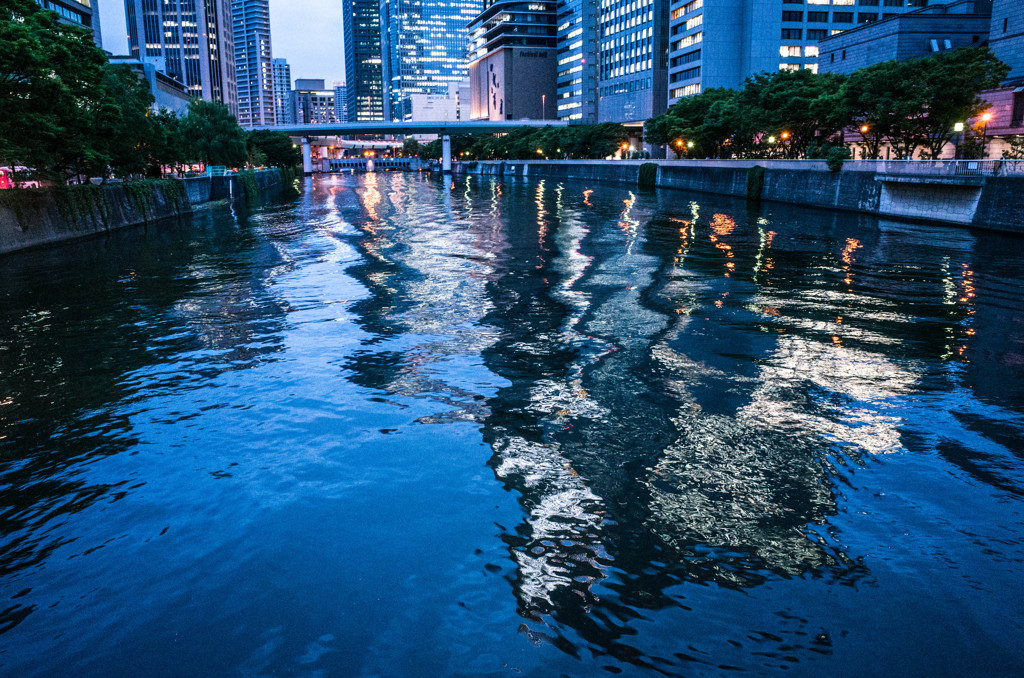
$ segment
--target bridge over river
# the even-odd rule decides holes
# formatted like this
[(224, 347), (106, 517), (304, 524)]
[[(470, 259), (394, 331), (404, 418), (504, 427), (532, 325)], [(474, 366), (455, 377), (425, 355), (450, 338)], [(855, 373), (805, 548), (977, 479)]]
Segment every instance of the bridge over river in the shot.
[(483, 121), (444, 121), (381, 121), (269, 126), (255, 128), (284, 132), (295, 138), (301, 139), (304, 172), (308, 175), (313, 171), (311, 148), (315, 139), (325, 137), (367, 135), (389, 135), (438, 134), (442, 140), (442, 168), (444, 172), (451, 172), (451, 134), (461, 133), (466, 134), (474, 133), (481, 134), (506, 133), (521, 127), (567, 127), (566, 121), (550, 120)]

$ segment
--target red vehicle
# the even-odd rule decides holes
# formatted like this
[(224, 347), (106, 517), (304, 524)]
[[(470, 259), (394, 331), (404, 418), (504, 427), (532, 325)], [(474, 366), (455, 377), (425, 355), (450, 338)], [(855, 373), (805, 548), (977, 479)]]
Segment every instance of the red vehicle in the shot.
[(4, 168), (0, 168), (0, 190), (6, 189), (10, 189), (16, 187), (11, 177), (9, 169)]

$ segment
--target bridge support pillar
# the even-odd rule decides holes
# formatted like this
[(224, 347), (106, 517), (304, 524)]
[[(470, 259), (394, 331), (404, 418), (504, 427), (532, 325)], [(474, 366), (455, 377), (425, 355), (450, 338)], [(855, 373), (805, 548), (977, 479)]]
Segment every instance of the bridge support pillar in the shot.
[(450, 174), (452, 170), (451, 136), (445, 133), (442, 137), (442, 172), (445, 174)]
[(311, 146), (309, 138), (302, 138), (302, 149), (303, 169), (306, 176), (312, 175), (313, 171)]

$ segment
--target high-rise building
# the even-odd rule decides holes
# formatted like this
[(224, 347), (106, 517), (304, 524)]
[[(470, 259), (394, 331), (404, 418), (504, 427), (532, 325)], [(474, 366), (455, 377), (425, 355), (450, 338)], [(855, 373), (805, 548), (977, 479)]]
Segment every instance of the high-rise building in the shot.
[(411, 120), (411, 94), (447, 95), (449, 84), (463, 81), (469, 72), (466, 54), (468, 33), (467, 26), (483, 10), (483, 0), (380, 0), (382, 77), (384, 93), (385, 117), (394, 120)]
[(379, 0), (342, 0), (342, 15), (345, 56), (345, 77), (347, 89), (347, 112), (350, 120), (356, 122), (384, 120), (384, 100), (381, 61), (381, 9)]
[(671, 0), (669, 23), (669, 104), (682, 97), (697, 94), (707, 89), (721, 87), (738, 88), (747, 77), (759, 72), (802, 69), (817, 70), (819, 41), (859, 25), (889, 18), (933, 4), (945, 4), (953, 0), (805, 0), (721, 0)]
[(556, 0), (537, 1), (511, 0), (485, 0), (485, 9), (469, 24), (469, 72), (472, 104), (470, 118), (483, 120), (556, 119)]
[(597, 56), (598, 60), (598, 122), (640, 122), (665, 112), (667, 101), (668, 0), (599, 0)]
[(292, 87), (290, 66), (285, 58), (273, 58), (272, 62), (275, 124), (282, 125), (294, 123), (293, 109), (291, 102), (291, 95)]
[(334, 83), (335, 116), (338, 122), (348, 122), (347, 101), (347, 86), (343, 83)]
[(587, 123), (597, 122), (597, 32), (598, 0), (557, 0), (557, 13), (556, 114), (559, 119)]
[(100, 17), (98, 5), (99, 0), (37, 0), (38, 4), (44, 8), (55, 12), (60, 16), (62, 21), (86, 27), (92, 29), (94, 39), (97, 45), (102, 47), (102, 40), (100, 24)]
[(231, 3), (226, 0), (179, 0), (159, 3), (154, 0), (125, 0), (130, 53), (136, 58), (161, 57), (165, 60), (168, 75), (184, 84), (191, 96), (224, 103), (236, 117), (238, 113)]
[(878, 63), (893, 60), (903, 61), (981, 44), (987, 39), (991, 22), (992, 0), (958, 0), (949, 4), (936, 4), (885, 19), (860, 24), (856, 27), (830, 36), (819, 42), (818, 64), (819, 72), (847, 74)]
[[(992, 11), (992, 19), (990, 31), (990, 46), (995, 56), (1012, 68), (1007, 82), (1017, 85), (1024, 85), (1024, 8), (1019, 0), (994, 0)], [(1015, 117), (1019, 122), (1024, 116), (1024, 92), (1016, 92), (1018, 102)]]
[(238, 121), (244, 128), (275, 124), (275, 108), (269, 6), (269, 0), (232, 0), (233, 33), (238, 99)]
[(324, 79), (297, 79), (291, 95), (293, 108), (294, 122), (298, 124), (325, 124), (338, 122), (336, 115), (334, 90), (326, 88)]

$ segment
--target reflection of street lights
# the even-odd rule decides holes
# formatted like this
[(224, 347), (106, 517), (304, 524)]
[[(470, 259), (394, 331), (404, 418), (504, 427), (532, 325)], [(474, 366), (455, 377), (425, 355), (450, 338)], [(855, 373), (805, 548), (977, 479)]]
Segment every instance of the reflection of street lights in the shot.
[(964, 128), (964, 122), (958, 122), (954, 124), (954, 132), (956, 133), (955, 150), (955, 154), (954, 158), (959, 160), (959, 148), (961, 141)]
[(546, 94), (542, 94), (542, 120), (546, 120)]

